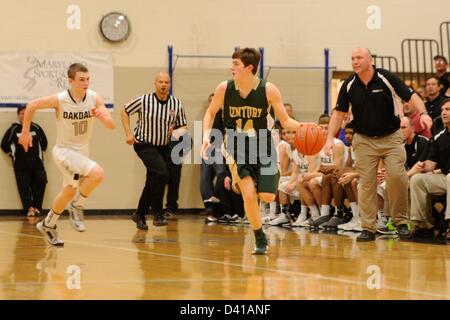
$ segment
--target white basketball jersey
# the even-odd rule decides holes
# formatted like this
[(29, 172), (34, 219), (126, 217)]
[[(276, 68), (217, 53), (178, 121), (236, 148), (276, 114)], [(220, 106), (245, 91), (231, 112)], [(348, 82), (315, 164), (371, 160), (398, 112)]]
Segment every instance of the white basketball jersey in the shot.
[(308, 171), (309, 165), (307, 159), (307, 157), (301, 154), (296, 150), (293, 153), (293, 161), (299, 168), (299, 172), (302, 173), (307, 173)]
[[(334, 165), (334, 158), (332, 150), (331, 151), (330, 155), (326, 155), (324, 150), (323, 147), (319, 154), (319, 160), (318, 158), (319, 165), (327, 166), (331, 166)], [(336, 138), (333, 139), (334, 144), (342, 144), (344, 143), (340, 140)]]
[(346, 164), (350, 155), (349, 152), (349, 147), (345, 145), (344, 146), (344, 157), (343, 161), (344, 165)]
[(81, 151), (87, 155), (89, 148), (89, 142), (92, 134), (95, 117), (91, 113), (91, 108), (96, 105), (96, 93), (93, 91), (88, 89), (85, 97), (81, 102), (77, 103), (71, 96), (69, 90), (64, 91), (59, 93), (58, 96), (60, 111), (59, 117), (57, 117), (57, 134), (56, 145), (60, 147), (72, 149), (77, 151)]
[(280, 167), (281, 163), (280, 162), (280, 147), (281, 145), (285, 145), (285, 147), (286, 153), (289, 159), (289, 169), (287, 170), (291, 170), (292, 163), (293, 159), (293, 151), (290, 144), (283, 140), (282, 139), (276, 148), (277, 153), (278, 165), (279, 170), (281, 170)]
[(355, 154), (353, 148), (353, 146), (350, 146), (349, 148), (352, 160), (352, 167), (355, 167), (355, 163), (356, 159)]

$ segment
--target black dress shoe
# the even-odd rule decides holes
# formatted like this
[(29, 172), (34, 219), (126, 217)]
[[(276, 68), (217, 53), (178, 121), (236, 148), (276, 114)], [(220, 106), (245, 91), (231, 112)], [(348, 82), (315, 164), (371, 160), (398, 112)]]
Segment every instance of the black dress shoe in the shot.
[(163, 211), (165, 219), (169, 220), (171, 219), (175, 219), (175, 216), (176, 210), (168, 208), (164, 209)]
[(168, 224), (166, 218), (165, 220), (164, 214), (163, 212), (159, 212), (154, 214), (153, 223), (154, 226), (166, 226)]
[(363, 230), (362, 232), (356, 239), (357, 242), (365, 242), (374, 241), (375, 239), (375, 233), (369, 232), (371, 231)]
[(144, 230), (148, 230), (148, 226), (146, 223), (145, 218), (146, 217), (138, 215), (136, 212), (131, 215), (131, 218), (136, 224), (137, 229)]
[(422, 239), (429, 239), (434, 238), (434, 233), (432, 229), (422, 228), (415, 226), (411, 232), (411, 238)]

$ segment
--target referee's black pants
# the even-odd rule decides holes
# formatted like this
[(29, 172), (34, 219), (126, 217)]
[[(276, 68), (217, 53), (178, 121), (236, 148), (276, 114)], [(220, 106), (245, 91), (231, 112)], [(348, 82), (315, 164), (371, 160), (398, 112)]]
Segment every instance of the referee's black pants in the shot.
[(137, 210), (137, 215), (144, 216), (148, 212), (151, 207), (152, 214), (158, 214), (162, 213), (163, 205), (163, 199), (165, 187), (169, 180), (168, 164), (170, 160), (170, 153), (167, 146), (156, 146), (146, 143), (139, 143), (134, 145), (135, 151), (144, 164), (147, 170), (145, 185), (140, 198)]

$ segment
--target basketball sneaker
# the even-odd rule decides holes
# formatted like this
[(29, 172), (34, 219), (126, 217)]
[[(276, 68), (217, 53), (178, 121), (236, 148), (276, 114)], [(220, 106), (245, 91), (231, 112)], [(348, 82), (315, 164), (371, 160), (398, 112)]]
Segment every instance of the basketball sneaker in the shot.
[(267, 254), (268, 250), (268, 242), (265, 234), (263, 230), (261, 229), (255, 232), (255, 245), (254, 249), (252, 253), (255, 255), (263, 255)]
[(328, 222), (331, 219), (331, 215), (323, 215), (325, 216), (321, 216), (314, 220), (310, 223), (310, 226), (314, 228), (317, 228), (324, 223)]
[(229, 223), (239, 224), (241, 221), (241, 219), (238, 214), (235, 214), (229, 219)]
[(75, 206), (73, 202), (71, 202), (68, 209), (69, 213), (69, 220), (71, 225), (76, 231), (80, 232), (84, 232), (86, 229), (84, 222), (84, 208), (80, 206)]
[(57, 235), (56, 226), (52, 228), (46, 226), (44, 220), (43, 220), (37, 224), (36, 227), (40, 232), (46, 236), (47, 241), (50, 245), (57, 246), (62, 246), (64, 245), (64, 241), (59, 239)]
[(361, 224), (361, 221), (359, 217), (353, 217), (351, 221), (347, 223), (338, 225), (337, 228), (341, 230), (350, 231), (356, 231), (360, 232), (363, 231)]
[(319, 226), (319, 228), (324, 229), (337, 229), (339, 225), (344, 224), (345, 222), (345, 220), (336, 216), (333, 216), (329, 221)]
[(268, 224), (273, 226), (277, 226), (282, 225), (288, 223), (290, 223), (290, 220), (285, 213), (280, 213), (278, 217), (270, 221)]
[(381, 234), (388, 235), (397, 235), (398, 233), (397, 229), (390, 218), (389, 219), (385, 225), (383, 227), (382, 225), (378, 226), (376, 231)]
[(378, 216), (377, 219), (377, 229), (385, 228), (390, 219), (389, 217), (383, 216)]
[[(302, 221), (299, 224), (298, 222), (298, 226), (303, 227), (310, 227), (311, 223), (313, 223), (314, 219), (312, 216), (310, 217), (306, 220)], [(317, 220), (317, 217), (316, 218)]]
[(232, 216), (228, 214), (226, 214), (222, 215), (222, 216), (218, 218), (218, 222), (221, 223), (228, 223), (232, 220)]
[(305, 225), (301, 225), (306, 222), (307, 222), (308, 218), (307, 220), (307, 214), (300, 214), (297, 218), (295, 222), (292, 223), (292, 227), (301, 227)]
[(270, 222), (271, 221), (277, 218), (278, 216), (274, 213), (270, 213), (267, 215), (262, 216), (262, 224), (269, 224)]

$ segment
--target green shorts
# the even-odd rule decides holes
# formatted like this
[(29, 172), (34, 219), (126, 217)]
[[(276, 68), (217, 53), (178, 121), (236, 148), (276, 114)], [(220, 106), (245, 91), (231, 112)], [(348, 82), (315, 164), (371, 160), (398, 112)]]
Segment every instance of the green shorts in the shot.
[(257, 193), (268, 193), (275, 194), (277, 193), (279, 177), (280, 177), (278, 170), (275, 174), (268, 174), (264, 173), (264, 169), (268, 166), (263, 167), (263, 165), (239, 164), (234, 163), (232, 164), (228, 164), (232, 175), (232, 186), (234, 191), (241, 194), (238, 184), (240, 180), (248, 176), (252, 178), (257, 188)]
[(255, 183), (257, 189), (257, 193), (266, 193), (277, 194), (278, 184), (280, 175), (279, 173), (276, 152), (258, 152), (251, 154), (247, 151), (242, 152), (233, 151), (234, 155), (227, 151), (225, 146), (223, 152), (232, 176), (232, 186), (234, 191), (241, 194), (238, 184), (243, 178), (250, 176)]

